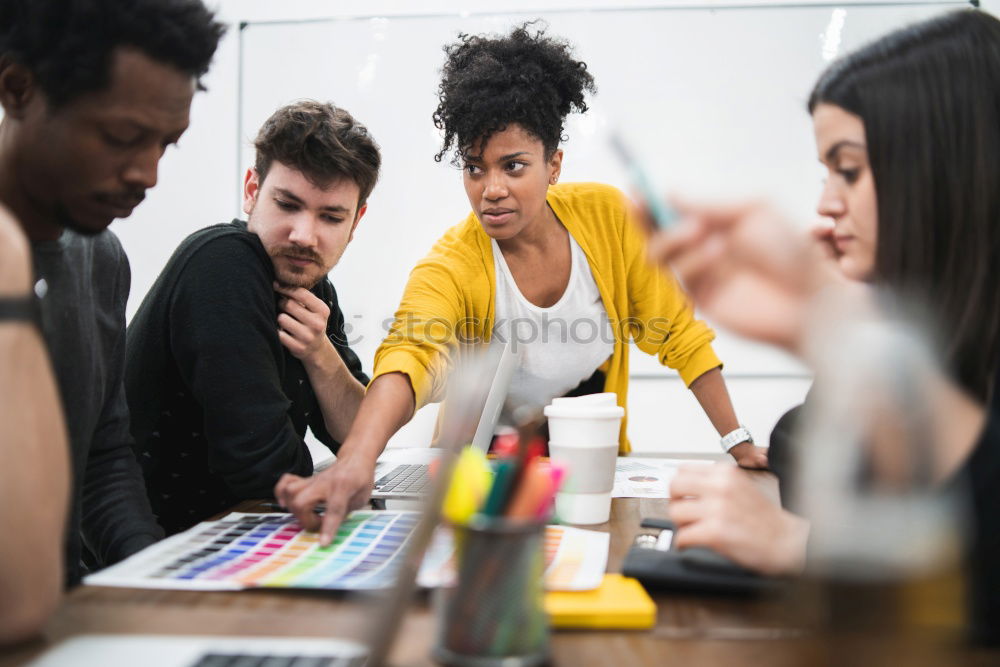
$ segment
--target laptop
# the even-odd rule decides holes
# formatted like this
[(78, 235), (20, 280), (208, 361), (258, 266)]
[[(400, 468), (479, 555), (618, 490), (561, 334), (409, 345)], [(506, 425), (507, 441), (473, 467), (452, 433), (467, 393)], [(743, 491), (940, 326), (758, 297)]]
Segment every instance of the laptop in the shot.
[(270, 667), (363, 667), (367, 658), (367, 648), (361, 643), (331, 639), (228, 637), (224, 636), (106, 635), (82, 635), (62, 642), (29, 665), (29, 667), (105, 667), (135, 665), (146, 667), (223, 667), (249, 665), (258, 665)]
[[(426, 495), (423, 513), (411, 536), (395, 585), (386, 595), (372, 599), (373, 608), (358, 613), (371, 614), (367, 640), (361, 641), (296, 637), (262, 637), (194, 635), (82, 635), (64, 640), (30, 663), (31, 667), (237, 667), (383, 667), (413, 595), (420, 563), (440, 518), (440, 508), (458, 449), (469, 441), (470, 426), (478, 413), (480, 426), (485, 423), (486, 406), (491, 412), (490, 421), (495, 422), (504, 401), (494, 406), (496, 391), (505, 396), (510, 371), (501, 367), (492, 351), (487, 356), (468, 359), (449, 379), (449, 394), (456, 397), (442, 416), (440, 437), (441, 473)], [(492, 382), (488, 389), (485, 380), (492, 375)], [(509, 349), (499, 356), (504, 362)]]
[[(484, 452), (488, 451), (506, 401), (511, 379), (519, 358), (512, 350), (510, 340), (491, 348), (486, 362), (490, 379), (490, 386), (484, 402), (478, 411), (480, 416), (474, 432), (467, 441)], [(372, 499), (390, 499), (417, 500), (423, 498), (430, 488), (429, 463), (425, 461), (400, 463), (390, 459), (379, 461), (376, 467), (374, 489), (371, 495)], [(438, 450), (418, 448), (419, 452), (406, 455), (429, 460), (437, 457)], [(441, 410), (448, 412), (447, 400)]]

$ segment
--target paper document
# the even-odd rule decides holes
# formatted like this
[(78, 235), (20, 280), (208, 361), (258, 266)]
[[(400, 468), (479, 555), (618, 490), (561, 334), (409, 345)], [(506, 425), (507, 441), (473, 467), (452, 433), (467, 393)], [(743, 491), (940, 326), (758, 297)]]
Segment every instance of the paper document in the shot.
[[(574, 591), (593, 590), (600, 586), (607, 568), (610, 537), (608, 533), (581, 529), (568, 526), (550, 525), (546, 527), (545, 544), (545, 568), (544, 577), (545, 589), (549, 591)], [(450, 531), (443, 529), (438, 531), (424, 561), (418, 580), (421, 586), (430, 588), (453, 584), (455, 577), (454, 546)]]
[(669, 498), (669, 484), (679, 467), (694, 464), (712, 465), (711, 461), (680, 459), (628, 457), (618, 457), (616, 463), (615, 479), (611, 497), (658, 498)]

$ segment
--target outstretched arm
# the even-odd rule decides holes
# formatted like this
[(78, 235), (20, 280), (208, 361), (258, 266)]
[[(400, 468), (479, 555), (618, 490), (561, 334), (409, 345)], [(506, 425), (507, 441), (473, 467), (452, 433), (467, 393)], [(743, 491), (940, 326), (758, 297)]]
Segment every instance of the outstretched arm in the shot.
[[(702, 374), (690, 385), (690, 389), (721, 437), (740, 427), (726, 385), (720, 369), (714, 368)], [(744, 441), (730, 448), (729, 452), (740, 466), (748, 468), (767, 468), (767, 448), (757, 447), (752, 442)]]
[[(321, 529), (320, 540), (323, 546), (331, 542), (341, 521), (348, 512), (362, 506), (370, 495), (376, 460), (391, 436), (411, 418), (415, 408), (414, 394), (408, 377), (401, 373), (388, 373), (377, 378), (370, 386), (347, 438), (342, 445), (335, 464), (326, 470), (312, 477), (305, 478), (291, 474), (285, 474), (275, 487), (275, 495), (279, 502), (293, 512), (305, 528), (312, 530)], [(322, 520), (312, 511), (320, 503), (326, 503), (326, 509)]]
[[(307, 529), (320, 530), (320, 543), (328, 545), (347, 512), (361, 507), (370, 496), (376, 460), (393, 434), (409, 421), (417, 408), (442, 396), (457, 343), (459, 320), (466, 311), (450, 258), (462, 258), (447, 250), (451, 242), (445, 239), (412, 272), (392, 327), (376, 354), (374, 365), (375, 378), (369, 385), (350, 430), (339, 451), (336, 464), (309, 479), (289, 473), (280, 479), (274, 490), (275, 495)], [(312, 510), (320, 503), (326, 503), (326, 510), (322, 520)]]

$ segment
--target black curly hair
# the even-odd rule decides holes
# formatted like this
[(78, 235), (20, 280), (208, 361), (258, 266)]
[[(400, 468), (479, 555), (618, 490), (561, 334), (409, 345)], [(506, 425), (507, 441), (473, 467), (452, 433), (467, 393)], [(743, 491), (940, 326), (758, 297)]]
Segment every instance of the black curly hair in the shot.
[(58, 108), (85, 93), (101, 90), (109, 83), (112, 53), (119, 47), (133, 47), (155, 60), (172, 66), (198, 79), (206, 73), (225, 28), (200, 0), (0, 0), (0, 55), (31, 69), (52, 108)]
[(573, 109), (583, 114), (588, 108), (584, 98), (586, 92), (596, 93), (594, 80), (585, 63), (574, 58), (571, 45), (565, 40), (547, 36), (542, 28), (532, 29), (536, 22), (529, 22), (514, 28), (508, 36), (460, 34), (457, 42), (443, 47), (447, 56), (438, 90), (439, 104), (433, 115), (434, 125), (444, 132), (443, 147), (435, 156), (437, 162), (454, 146), (453, 164), (459, 165), (467, 149), (477, 142), (484, 144), (495, 133), (515, 123), (542, 141), (548, 157), (556, 150), (563, 138), (563, 122)]

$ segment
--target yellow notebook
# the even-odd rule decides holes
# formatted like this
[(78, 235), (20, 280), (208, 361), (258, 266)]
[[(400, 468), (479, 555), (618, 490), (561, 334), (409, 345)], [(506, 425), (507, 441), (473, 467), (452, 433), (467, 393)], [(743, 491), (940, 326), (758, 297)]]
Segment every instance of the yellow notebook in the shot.
[(618, 574), (605, 574), (602, 584), (597, 590), (574, 592), (549, 592), (545, 594), (544, 604), (553, 628), (593, 628), (644, 629), (652, 627), (656, 620), (656, 605), (638, 581)]

